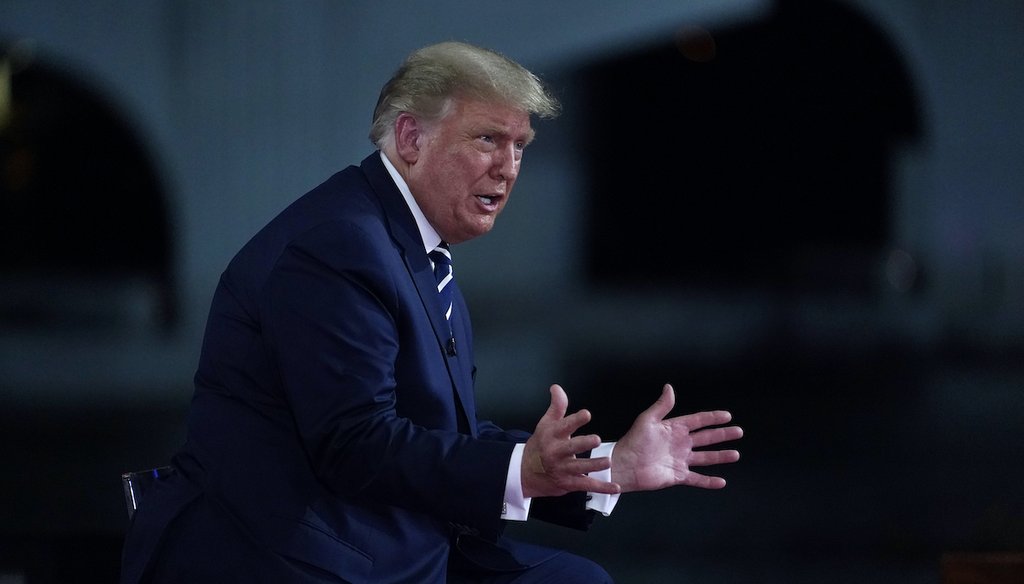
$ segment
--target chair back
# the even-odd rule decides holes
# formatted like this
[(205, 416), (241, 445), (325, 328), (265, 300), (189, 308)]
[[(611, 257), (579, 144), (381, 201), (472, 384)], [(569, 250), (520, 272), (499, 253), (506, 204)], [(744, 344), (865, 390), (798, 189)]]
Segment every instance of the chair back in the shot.
[(172, 466), (162, 466), (144, 470), (122, 473), (121, 480), (129, 519), (133, 516), (143, 495), (150, 489), (155, 482), (176, 472)]

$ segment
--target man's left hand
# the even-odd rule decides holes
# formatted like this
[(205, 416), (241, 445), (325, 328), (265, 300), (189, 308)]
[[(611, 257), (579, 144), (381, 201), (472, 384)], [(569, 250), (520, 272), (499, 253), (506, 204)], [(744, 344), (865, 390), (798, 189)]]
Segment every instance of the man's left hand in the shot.
[(691, 468), (734, 462), (740, 458), (737, 450), (715, 450), (701, 451), (696, 449), (742, 438), (743, 432), (739, 426), (720, 427), (733, 419), (729, 411), (707, 411), (665, 419), (676, 403), (672, 385), (666, 383), (658, 400), (637, 417), (629, 431), (617, 443), (612, 454), (612, 482), (622, 486), (622, 492), (655, 490), (677, 485), (683, 485), (718, 490), (726, 485), (724, 478), (696, 473)]

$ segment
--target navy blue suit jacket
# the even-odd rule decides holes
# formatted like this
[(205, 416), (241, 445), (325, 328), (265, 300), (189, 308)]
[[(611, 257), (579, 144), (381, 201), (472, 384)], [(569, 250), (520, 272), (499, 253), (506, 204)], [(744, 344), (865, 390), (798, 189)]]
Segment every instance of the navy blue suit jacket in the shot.
[[(267, 574), (267, 581), (442, 582), (453, 545), (473, 562), (499, 571), (542, 561), (551, 551), (505, 540), (500, 517), (507, 468), (514, 443), (525, 441), (527, 433), (506, 431), (476, 418), (472, 333), (466, 303), (456, 288), (453, 323), (458, 352), (447, 355), (448, 334), (431, 268), (412, 213), (375, 152), (357, 166), (346, 168), (293, 203), (248, 242), (224, 270), (213, 299), (190, 407), (186, 443), (172, 461), (178, 472), (144, 497), (126, 537), (122, 582), (145, 581), (145, 570), (188, 540), (194, 562), (207, 550), (225, 550), (204, 560), (227, 572)], [(532, 515), (585, 529), (593, 514), (584, 510), (583, 493), (536, 503)], [(248, 551), (233, 558), (235, 548)]]

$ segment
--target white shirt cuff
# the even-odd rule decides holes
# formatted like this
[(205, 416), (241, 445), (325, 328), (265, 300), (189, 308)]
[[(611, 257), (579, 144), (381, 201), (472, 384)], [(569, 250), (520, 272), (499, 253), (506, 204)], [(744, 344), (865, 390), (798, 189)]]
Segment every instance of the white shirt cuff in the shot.
[(522, 489), (521, 472), (522, 458), (525, 444), (519, 442), (514, 448), (510, 459), (505, 486), (505, 493), (501, 516), (502, 520), (527, 521), (532, 499), (524, 497)]
[[(521, 470), (522, 458), (525, 444), (520, 443), (515, 445), (510, 459), (505, 486), (505, 493), (501, 516), (502, 519), (516, 521), (527, 521), (532, 499), (523, 496), (521, 480)], [(587, 509), (595, 510), (605, 516), (610, 515), (619, 499), (619, 494), (588, 493)], [(591, 458), (611, 457), (615, 446), (615, 442), (603, 443), (591, 452)], [(589, 476), (605, 482), (611, 482), (611, 468), (605, 470), (589, 473)]]
[[(588, 493), (588, 501), (586, 505), (587, 509), (591, 509), (601, 513), (605, 516), (610, 515), (616, 504), (619, 498), (619, 494)], [(591, 452), (591, 458), (611, 457), (615, 444), (614, 442), (607, 442), (602, 444)], [(589, 473), (590, 477), (606, 482), (611, 482), (611, 468), (605, 470)]]

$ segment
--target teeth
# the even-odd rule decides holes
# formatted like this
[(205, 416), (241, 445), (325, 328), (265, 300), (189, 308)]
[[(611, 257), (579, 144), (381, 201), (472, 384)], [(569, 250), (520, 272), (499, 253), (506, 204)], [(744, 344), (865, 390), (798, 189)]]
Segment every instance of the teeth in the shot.
[(478, 197), (487, 205), (493, 204), (492, 203), (492, 198), (493, 197), (483, 196)]

